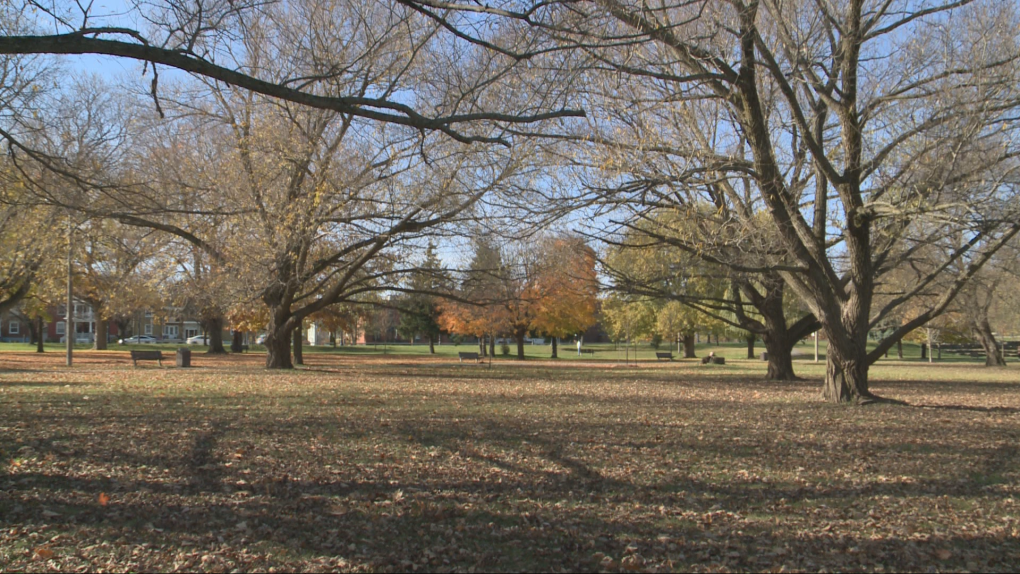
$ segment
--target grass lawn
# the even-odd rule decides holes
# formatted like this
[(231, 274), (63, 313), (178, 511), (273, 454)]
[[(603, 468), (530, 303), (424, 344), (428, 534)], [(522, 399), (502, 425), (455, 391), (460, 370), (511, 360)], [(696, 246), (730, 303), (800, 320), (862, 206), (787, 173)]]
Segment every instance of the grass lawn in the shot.
[(1020, 555), (1020, 363), (992, 371), (969, 363), (883, 360), (871, 370), (874, 391), (910, 404), (833, 407), (818, 400), (824, 363), (794, 361), (803, 382), (763, 382), (764, 363), (738, 359), (741, 346), (723, 346), (726, 366), (646, 361), (629, 367), (611, 360), (495, 361), (492, 366), (458, 364), (451, 346), (437, 358), (410, 352), (307, 352), (306, 367), (292, 372), (266, 372), (260, 355), (193, 357), (194, 369), (131, 367), (127, 354), (118, 346), (111, 352), (77, 352), (73, 370), (63, 366), (63, 353), (0, 352), (0, 571), (284, 571), (520, 571), (524, 570), (645, 571), (1016, 571)]

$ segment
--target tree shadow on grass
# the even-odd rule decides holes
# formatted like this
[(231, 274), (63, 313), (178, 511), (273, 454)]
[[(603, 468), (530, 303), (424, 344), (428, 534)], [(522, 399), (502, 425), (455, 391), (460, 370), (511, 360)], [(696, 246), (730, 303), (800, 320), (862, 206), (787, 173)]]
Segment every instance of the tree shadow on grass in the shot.
[[(9, 387), (13, 388), (20, 387), (32, 387), (51, 388), (95, 385), (93, 383), (89, 383), (77, 381), (0, 381), (0, 388), (5, 387)], [(2, 370), (0, 373), (8, 373), (13, 372), (8, 370)], [(16, 372), (35, 373), (35, 371), (19, 371)]]
[[(600, 552), (618, 564), (628, 553), (640, 555), (645, 569), (856, 570), (884, 567), (895, 570), (1012, 570), (1020, 556), (1020, 543), (1014, 533), (978, 525), (967, 534), (951, 525), (946, 497), (1002, 505), (1016, 485), (1017, 452), (1001, 445), (1006, 433), (991, 434), (986, 448), (935, 441), (915, 445), (896, 424), (871, 430), (867, 446), (798, 434), (788, 440), (776, 436), (812, 421), (794, 420), (761, 426), (775, 417), (809, 411), (825, 415), (815, 425), (856, 429), (855, 417), (801, 404), (734, 412), (728, 401), (651, 397), (587, 397), (565, 393), (528, 394), (527, 401), (556, 403), (560, 411), (517, 416), (520, 396), (461, 397), (472, 408), (389, 410), (383, 427), (376, 407), (417, 404), (429, 395), (409, 392), (383, 401), (358, 395), (330, 408), (297, 411), (286, 405), (253, 417), (226, 410), (129, 396), (102, 411), (13, 414), (39, 434), (69, 429), (48, 441), (75, 442), (71, 451), (39, 446), (39, 455), (54, 463), (0, 477), (0, 546), (12, 543), (12, 532), (45, 532), (53, 551), (68, 555), (65, 569), (277, 569), (460, 570), (600, 570)], [(736, 468), (763, 458), (786, 471), (801, 464), (809, 475), (832, 471), (876, 451), (920, 461), (977, 461), (971, 466), (928, 478), (916, 471), (909, 480), (800, 482), (736, 477)], [(894, 530), (866, 513), (879, 506), (887, 519), (903, 526), (915, 518), (899, 505), (931, 506), (919, 519), (938, 523), (923, 534)], [(73, 554), (77, 549), (106, 543), (116, 559), (106, 562)], [(7, 565), (12, 570), (34, 569), (42, 564), (30, 558)], [(104, 476), (103, 464), (112, 462), (119, 479)], [(260, 446), (239, 454), (234, 447), (246, 441)], [(647, 413), (660, 413), (663, 422), (640, 422)], [(225, 396), (208, 396), (203, 403), (230, 402)], [(377, 445), (386, 445), (385, 458), (372, 453)], [(428, 463), (411, 462), (410, 457), (434, 456)], [(687, 423), (691, 428), (668, 426), (667, 419)], [(586, 415), (566, 420), (576, 407)], [(100, 492), (111, 496), (105, 505), (97, 498)], [(46, 398), (73, 400), (70, 393)]]
[[(104, 540), (136, 549), (175, 546), (221, 556), (226, 547), (245, 548), (247, 556), (234, 557), (234, 566), (245, 570), (295, 566), (310, 558), (343, 558), (347, 563), (382, 571), (406, 570), (412, 565), (427, 569), (543, 570), (560, 569), (591, 571), (600, 569), (599, 552), (618, 562), (629, 554), (638, 554), (645, 568), (670, 565), (676, 569), (725, 564), (732, 570), (794, 569), (869, 570), (880, 564), (895, 570), (976, 569), (1010, 571), (1020, 553), (1020, 540), (1001, 533), (913, 537), (906, 531), (881, 536), (845, 535), (819, 528), (794, 532), (772, 519), (741, 521), (756, 493), (739, 486), (722, 487), (692, 480), (682, 485), (689, 494), (683, 499), (667, 487), (619, 489), (617, 483), (595, 490), (578, 477), (557, 481), (523, 480), (440, 482), (425, 490), (387, 480), (353, 485), (334, 483), (314, 485), (279, 484), (273, 492), (261, 493), (257, 486), (203, 501), (182, 501), (137, 494), (155, 491), (156, 484), (140, 481), (119, 486), (102, 479), (74, 480), (52, 475), (28, 476), (7, 487), (9, 498), (0, 505), (4, 524), (29, 531), (85, 533), (93, 543)], [(42, 487), (51, 492), (114, 493), (105, 505), (92, 495), (87, 502), (63, 504), (41, 497), (19, 497), (19, 491), (36, 492)], [(778, 490), (784, 505), (758, 508), (785, 523), (801, 515), (795, 491)], [(864, 498), (888, 492), (896, 496), (918, 495), (910, 490), (836, 491), (811, 493), (810, 500), (831, 502), (834, 497)], [(601, 512), (605, 506), (636, 509), (632, 515)], [(217, 564), (192, 563), (185, 569), (204, 568)]]

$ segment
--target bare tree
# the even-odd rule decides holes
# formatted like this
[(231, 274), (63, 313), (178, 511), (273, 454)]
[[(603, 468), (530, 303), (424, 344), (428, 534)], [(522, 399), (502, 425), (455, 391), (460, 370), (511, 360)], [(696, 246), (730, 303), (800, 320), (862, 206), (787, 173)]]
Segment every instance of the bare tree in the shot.
[[(675, 301), (702, 315), (701, 322), (715, 321), (763, 338), (767, 352), (767, 380), (792, 380), (796, 378), (792, 361), (792, 350), (796, 343), (819, 328), (817, 321), (791, 298), (780, 275), (774, 271), (762, 271), (768, 262), (754, 256), (755, 250), (746, 237), (732, 243), (727, 250), (694, 250), (691, 245), (696, 241), (708, 244), (699, 237), (711, 237), (720, 232), (713, 224), (714, 209), (695, 217), (676, 217), (672, 210), (660, 209), (658, 213), (642, 208), (639, 216), (620, 222), (624, 233), (601, 236), (602, 241), (609, 244), (611, 256), (602, 261), (603, 270), (610, 282), (609, 289), (655, 299)], [(693, 330), (690, 330), (688, 348), (693, 349)], [(697, 324), (692, 317), (687, 323)]]
[(1020, 272), (1020, 253), (1015, 240), (1000, 251), (982, 270), (975, 275), (961, 293), (955, 305), (959, 315), (963, 317), (971, 331), (985, 352), (986, 366), (995, 367), (1007, 366), (1003, 351), (995, 336), (993, 326), (1008, 330), (1017, 313), (1010, 313), (1008, 309), (1009, 303), (1015, 303), (1012, 286)]
[[(497, 97), (489, 101), (501, 107), (486, 107), (486, 91), (496, 89), (493, 81), (512, 69), (527, 55), (499, 48), (504, 31), (487, 34), (483, 43), (468, 44), (444, 26), (431, 22), (412, 8), (381, 0), (370, 2), (303, 2), (269, 3), (258, 0), (164, 0), (130, 3), (127, 10), (109, 9), (93, 3), (22, 1), (5, 5), (5, 10), (21, 25), (4, 27), (0, 33), (0, 55), (58, 55), (99, 54), (140, 61), (151, 75), (150, 93), (157, 111), (161, 114), (158, 67), (173, 68), (276, 99), (366, 120), (444, 134), (462, 142), (508, 143), (497, 128), (581, 114), (575, 111), (538, 106), (510, 110)], [(370, 90), (363, 93), (337, 93), (328, 87), (347, 80), (347, 63), (335, 59), (345, 51), (343, 39), (351, 31), (329, 27), (344, 20), (345, 14), (363, 14), (367, 11), (388, 12), (398, 20), (367, 31), (375, 41), (398, 35), (417, 35), (422, 41), (404, 46), (404, 55), (419, 64), (417, 73), (407, 73), (410, 89), (426, 92), (431, 84), (425, 72), (457, 74), (467, 66), (484, 73), (456, 86), (442, 85), (442, 100), (417, 101), (405, 90)], [(318, 70), (279, 75), (253, 64), (253, 48), (268, 58), (290, 40), (286, 30), (266, 26), (275, 16), (288, 11), (317, 29), (294, 46), (322, 64)], [(455, 59), (470, 51), (472, 45), (487, 52), (482, 64)], [(449, 48), (441, 58), (434, 57), (438, 50), (425, 49), (442, 45)], [(368, 20), (358, 24), (372, 27), (379, 23)], [(479, 130), (479, 123), (489, 127)]]
[[(444, 29), (406, 8), (357, 2), (323, 4), (309, 0), (262, 7), (241, 17), (234, 48), (238, 64), (282, 86), (298, 85), (333, 104), (308, 107), (268, 97), (262, 92), (230, 87), (208, 78), (168, 92), (159, 109), (172, 113), (175, 121), (149, 121), (150, 137), (131, 134), (133, 155), (102, 174), (65, 169), (61, 172), (82, 189), (75, 197), (48, 197), (48, 201), (124, 223), (170, 233), (202, 250), (210, 263), (239, 282), (240, 299), (259, 300), (268, 308), (267, 367), (290, 368), (291, 335), (304, 319), (330, 305), (383, 289), (411, 271), (400, 252), (412, 248), (418, 238), (473, 216), (482, 197), (506, 188), (530, 154), (526, 142), (516, 143), (500, 122), (534, 122), (561, 112), (531, 114), (525, 110), (549, 108), (550, 100), (510, 86), (498, 91), (491, 84), (513, 69), (513, 58), (474, 48), (458, 49), (439, 37)], [(437, 122), (423, 120), (405, 104), (389, 104), (389, 98), (415, 102), (434, 110), (462, 110)], [(516, 114), (490, 114), (483, 109), (497, 106), (519, 110)], [(132, 128), (144, 127), (143, 114), (136, 113)], [(180, 158), (176, 167), (159, 158)], [(193, 146), (212, 153), (188, 153)]]
[[(868, 369), (899, 337), (941, 313), (994, 252), (1019, 231), (1016, 186), (1018, 83), (1017, 15), (1013, 4), (988, 1), (929, 1), (761, 2), (689, 0), (646, 2), (599, 0), (588, 3), (564, 2), (518, 12), (464, 3), (428, 2), (434, 8), (449, 6), (527, 22), (585, 56), (589, 121), (582, 135), (594, 158), (587, 185), (599, 202), (606, 197), (621, 209), (620, 222), (663, 208), (696, 216), (691, 207), (712, 204), (713, 233), (683, 242), (690, 251), (744, 273), (776, 272), (819, 322), (828, 337), (828, 366), (823, 395), (832, 402), (864, 402), (874, 398), (868, 387)], [(878, 308), (873, 305), (877, 282), (916, 246), (935, 242), (947, 228), (963, 231), (969, 239), (910, 291)], [(871, 350), (867, 333), (903, 303), (948, 273), (953, 275), (941, 297)], [(754, 248), (766, 264), (747, 266), (727, 254), (763, 225), (770, 240)], [(961, 272), (953, 274), (952, 262), (968, 261)]]

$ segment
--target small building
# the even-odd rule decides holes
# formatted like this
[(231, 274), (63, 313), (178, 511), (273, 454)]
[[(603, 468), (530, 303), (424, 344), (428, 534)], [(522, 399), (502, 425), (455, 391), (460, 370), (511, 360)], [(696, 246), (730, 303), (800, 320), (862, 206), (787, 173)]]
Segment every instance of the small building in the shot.
[[(79, 342), (94, 342), (96, 338), (97, 318), (90, 304), (75, 301), (72, 317), (74, 324), (75, 340)], [(68, 323), (67, 318), (66, 305), (60, 305), (51, 309), (49, 315), (54, 318), (45, 326), (46, 342), (58, 342), (66, 336)], [(112, 322), (107, 323), (107, 341), (115, 341), (120, 334), (117, 325)]]

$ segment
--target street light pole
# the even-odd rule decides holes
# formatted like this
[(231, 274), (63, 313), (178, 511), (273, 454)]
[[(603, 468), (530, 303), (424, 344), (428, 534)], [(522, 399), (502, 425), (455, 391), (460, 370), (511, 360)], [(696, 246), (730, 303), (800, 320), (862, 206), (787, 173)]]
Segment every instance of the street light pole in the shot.
[(69, 215), (68, 219), (67, 240), (68, 238), (67, 258), (67, 276), (65, 326), (66, 350), (66, 366), (72, 366), (73, 362), (73, 349), (75, 333), (74, 308), (73, 301), (73, 255), (72, 251), (73, 241), (73, 228), (71, 219)]

